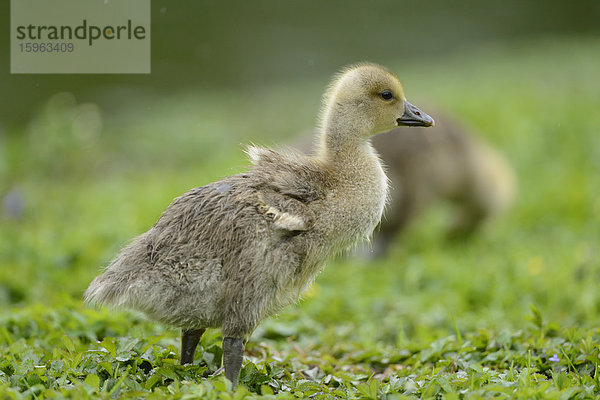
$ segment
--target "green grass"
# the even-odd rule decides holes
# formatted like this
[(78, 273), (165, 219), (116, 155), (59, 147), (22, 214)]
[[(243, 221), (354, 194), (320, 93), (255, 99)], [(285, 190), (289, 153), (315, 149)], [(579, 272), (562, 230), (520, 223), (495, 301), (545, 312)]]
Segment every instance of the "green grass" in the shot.
[[(403, 79), (408, 97), (418, 105), (425, 98), (456, 113), (506, 154), (518, 173), (519, 195), (513, 210), (485, 233), (463, 243), (443, 241), (444, 208), (438, 208), (423, 216), (399, 239), (387, 258), (373, 262), (345, 256), (328, 266), (301, 303), (262, 323), (249, 341), (239, 389), (232, 391), (218, 370), (221, 353), (219, 331), (209, 331), (202, 339), (195, 366), (179, 366), (178, 332), (131, 313), (88, 309), (79, 300), (85, 287), (123, 244), (152, 225), (170, 200), (187, 189), (244, 169), (241, 142), (275, 143), (312, 129), (321, 89), (326, 82), (292, 82), (286, 87), (264, 88), (258, 93), (195, 93), (157, 100), (141, 100), (118, 114), (104, 115), (92, 105), (79, 105), (66, 95), (55, 97), (33, 116), (29, 128), (0, 138), (0, 193), (17, 188), (27, 204), (22, 219), (1, 221), (0, 234), (0, 398), (212, 398), (216, 399), (267, 398), (443, 398), (447, 399), (512, 398), (582, 399), (600, 397), (600, 296), (597, 289), (600, 278), (600, 82), (597, 75), (599, 39), (524, 44), (522, 48), (494, 48), (461, 55), (437, 65), (404, 64), (390, 65)], [(90, 129), (102, 120), (103, 129)]]

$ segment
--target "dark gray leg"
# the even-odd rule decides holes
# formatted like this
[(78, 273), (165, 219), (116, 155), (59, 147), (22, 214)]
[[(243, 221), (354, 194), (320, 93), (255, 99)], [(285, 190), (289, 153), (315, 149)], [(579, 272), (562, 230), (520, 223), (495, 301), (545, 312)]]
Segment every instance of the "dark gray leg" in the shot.
[(231, 381), (234, 388), (237, 386), (243, 358), (244, 348), (243, 339), (239, 338), (225, 337), (223, 341), (223, 363), (225, 370), (225, 375), (227, 379)]
[(194, 359), (194, 354), (197, 346), (201, 337), (205, 330), (203, 327), (202, 329), (182, 330), (181, 349), (181, 357), (180, 361), (181, 365), (192, 364)]

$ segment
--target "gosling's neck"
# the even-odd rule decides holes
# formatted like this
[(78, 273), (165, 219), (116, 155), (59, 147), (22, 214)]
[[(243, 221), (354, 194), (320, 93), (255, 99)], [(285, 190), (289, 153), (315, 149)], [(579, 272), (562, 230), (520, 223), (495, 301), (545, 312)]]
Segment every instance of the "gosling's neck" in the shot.
[(370, 127), (363, 123), (354, 120), (351, 116), (344, 112), (343, 108), (339, 107), (326, 110), (322, 122), (318, 135), (318, 139), (316, 157), (322, 162), (330, 166), (336, 166), (351, 165), (373, 160), (378, 162), (378, 158), (370, 142), (368, 132)]

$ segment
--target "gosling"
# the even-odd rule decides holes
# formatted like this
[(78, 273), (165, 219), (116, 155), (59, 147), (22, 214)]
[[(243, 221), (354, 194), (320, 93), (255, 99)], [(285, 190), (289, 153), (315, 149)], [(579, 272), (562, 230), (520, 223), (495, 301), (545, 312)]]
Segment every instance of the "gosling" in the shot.
[(283, 153), (251, 145), (247, 150), (252, 166), (248, 171), (189, 191), (173, 201), (152, 228), (123, 249), (101, 275), (95, 278), (84, 294), (85, 302), (140, 310), (150, 318), (182, 329), (181, 364), (192, 363), (197, 345), (206, 328), (221, 328), (223, 337), (223, 362), (226, 378), (237, 386), (244, 350), (244, 342), (261, 320), (297, 300), (330, 258), (369, 236), (381, 218), (388, 194), (387, 178), (369, 139), (374, 135), (401, 126), (433, 126), (433, 119), (406, 100), (401, 83), (395, 75), (381, 66), (366, 63), (349, 67), (336, 76), (324, 96), (318, 132), (319, 148), (314, 157), (292, 152)]

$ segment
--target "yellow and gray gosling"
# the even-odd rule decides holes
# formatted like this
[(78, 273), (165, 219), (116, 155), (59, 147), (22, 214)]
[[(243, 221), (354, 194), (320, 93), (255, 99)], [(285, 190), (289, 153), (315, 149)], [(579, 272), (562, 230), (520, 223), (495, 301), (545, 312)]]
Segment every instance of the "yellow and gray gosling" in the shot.
[(406, 101), (401, 83), (395, 75), (378, 65), (365, 63), (349, 67), (336, 76), (325, 94), (320, 119), (318, 153), (313, 157), (291, 152), (283, 153), (260, 147), (250, 147), (247, 151), (253, 165), (248, 171), (192, 190), (175, 199), (152, 228), (123, 249), (100, 276), (91, 283), (84, 296), (86, 302), (138, 310), (154, 320), (182, 328), (181, 364), (192, 363), (199, 339), (206, 328), (221, 328), (223, 336), (223, 361), (226, 377), (237, 386), (244, 350), (244, 342), (261, 320), (296, 301), (329, 259), (339, 252), (370, 236), (381, 217), (388, 193), (387, 179), (370, 141), (371, 136), (398, 126), (433, 126), (433, 119)]

